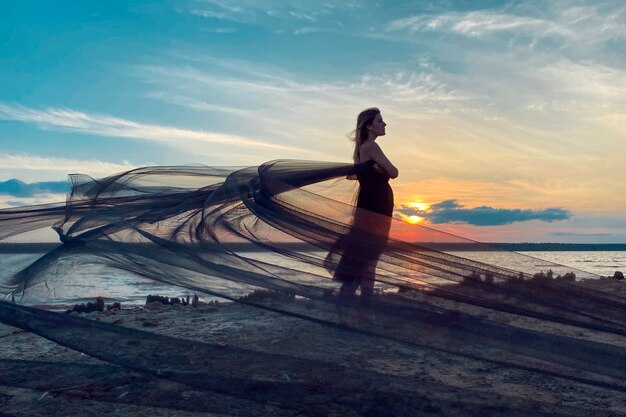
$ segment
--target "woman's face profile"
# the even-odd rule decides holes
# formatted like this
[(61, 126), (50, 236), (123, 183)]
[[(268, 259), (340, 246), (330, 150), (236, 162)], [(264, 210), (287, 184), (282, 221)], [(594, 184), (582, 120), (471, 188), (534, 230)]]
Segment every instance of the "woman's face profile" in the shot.
[(386, 124), (383, 120), (382, 116), (379, 112), (375, 117), (372, 122), (368, 127), (368, 131), (372, 134), (376, 136), (376, 137), (385, 135), (385, 128)]

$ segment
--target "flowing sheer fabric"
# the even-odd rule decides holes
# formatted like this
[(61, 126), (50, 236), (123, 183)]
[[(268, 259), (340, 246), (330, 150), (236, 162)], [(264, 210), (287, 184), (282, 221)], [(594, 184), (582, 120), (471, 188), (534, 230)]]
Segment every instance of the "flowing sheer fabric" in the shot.
[[(72, 190), (65, 203), (0, 210), (0, 240), (52, 226), (60, 237), (60, 245), (17, 274), (1, 277), (0, 290), (6, 299), (24, 300), (58, 288), (67, 280), (81, 280), (80, 263), (95, 263), (148, 278), (374, 338), (392, 339), (412, 346), (578, 381), (619, 391), (626, 391), (626, 350), (623, 343), (626, 324), (626, 300), (610, 293), (593, 290), (567, 279), (567, 273), (574, 272), (578, 278), (598, 278), (591, 274), (512, 252), (502, 251), (477, 242), (353, 207), (348, 199), (337, 199), (338, 189), (349, 190), (355, 183), (346, 179), (368, 169), (368, 165), (281, 160), (239, 170), (194, 166), (141, 168), (99, 180), (72, 174)], [(131, 337), (126, 330), (0, 302), (0, 321), (30, 330), (66, 345), (123, 366), (132, 366), (104, 347), (78, 343), (69, 329), (92, 325), (92, 333), (117, 332), (119, 338)], [(379, 292), (366, 304), (342, 302), (337, 295), (341, 282), (331, 279), (339, 267), (341, 273), (359, 277), (361, 266), (371, 264), (372, 253), (379, 254), (374, 283)], [(272, 290), (315, 301), (317, 307), (304, 310), (288, 305), (278, 307), (236, 297), (224, 290), (229, 284), (243, 288)], [(377, 317), (377, 322), (364, 324), (343, 322), (335, 311), (336, 303)], [(603, 343), (568, 336), (567, 328), (608, 335), (619, 342)], [(154, 373), (158, 364), (131, 360), (133, 366)], [(133, 355), (132, 345), (127, 345), (127, 354)], [(349, 249), (349, 262), (344, 256)]]

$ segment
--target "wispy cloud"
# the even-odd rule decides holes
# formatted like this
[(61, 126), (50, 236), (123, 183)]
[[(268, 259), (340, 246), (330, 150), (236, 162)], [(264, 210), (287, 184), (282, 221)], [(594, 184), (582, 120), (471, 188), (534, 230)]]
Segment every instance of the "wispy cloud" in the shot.
[(103, 176), (118, 172), (129, 170), (136, 167), (128, 162), (118, 163), (114, 163), (92, 159), (93, 160), (78, 160), (66, 158), (53, 157), (24, 154), (0, 154), (0, 175), (5, 176), (12, 171), (33, 171), (48, 172), (53, 171), (65, 174), (72, 173), (85, 173), (95, 176)]
[(397, 71), (390, 74), (383, 74), (379, 75), (369, 74), (364, 75), (361, 80), (360, 87), (364, 90), (380, 90), (381, 94), (391, 101), (395, 102), (396, 104), (444, 102), (449, 103), (454, 101), (459, 102), (466, 101), (469, 97), (457, 91), (446, 84), (436, 72), (423, 70), (419, 72), (413, 71), (414, 72)]
[(592, 62), (582, 62), (578, 63), (563, 59), (557, 59), (549, 64), (535, 69), (529, 68), (529, 73), (538, 79), (550, 84), (554, 91), (560, 91), (562, 96), (568, 93), (570, 97), (587, 98), (586, 102), (595, 101), (595, 105), (601, 100), (617, 100), (623, 102), (626, 91), (626, 71), (616, 68)]
[[(296, 119), (291, 117), (294, 112), (300, 112), (304, 123), (295, 126), (298, 130), (315, 123), (318, 114), (322, 120), (330, 121), (328, 116), (338, 110), (357, 111), (375, 97), (379, 106), (395, 105), (400, 109), (408, 103), (417, 104), (426, 110), (432, 102), (460, 102), (468, 98), (446, 84), (441, 72), (429, 63), (427, 58), (420, 56), (412, 70), (401, 68), (355, 74), (351, 79), (322, 82), (288, 72), (283, 68), (237, 59), (224, 59), (198, 54), (172, 53), (175, 57), (191, 62), (194, 66), (168, 66), (144, 65), (137, 67), (135, 73), (151, 84), (160, 87), (160, 91), (150, 93), (151, 97), (197, 110), (226, 112), (244, 117), (262, 114), (265, 118), (278, 117), (284, 124)], [(230, 106), (207, 102), (206, 97), (220, 97), (222, 102), (234, 103)], [(218, 71), (216, 67), (227, 71)]]
[(203, 9), (195, 9), (190, 11), (191, 14), (203, 17), (230, 21), (240, 23), (244, 23), (249, 20), (239, 13), (234, 12), (236, 13), (219, 12)]
[(407, 32), (413, 34), (424, 32), (435, 32), (480, 39), (500, 37), (504, 40), (519, 39), (522, 45), (534, 47), (541, 46), (538, 41), (552, 39), (553, 43), (543, 43), (544, 47), (560, 49), (569, 46), (578, 47), (601, 43), (613, 39), (623, 39), (626, 35), (626, 10), (621, 2), (601, 2), (595, 5), (583, 6), (573, 5), (568, 2), (556, 1), (539, 3), (532, 7), (532, 2), (515, 6), (509, 4), (499, 7), (489, 9), (465, 12), (452, 11), (435, 14), (421, 14), (401, 18), (390, 21), (384, 29), (388, 32)]
[(557, 24), (545, 20), (527, 17), (488, 11), (475, 11), (477, 12), (462, 13), (456, 12), (437, 15), (418, 15), (391, 21), (387, 27), (387, 31), (394, 31), (405, 30), (411, 33), (430, 31), (449, 32), (471, 37), (480, 37), (497, 32), (514, 32), (518, 34), (528, 34), (536, 36), (557, 36), (568, 37), (572, 35), (571, 31)]
[(140, 123), (107, 115), (88, 113), (62, 108), (54, 108), (36, 109), (18, 105), (8, 105), (0, 103), (0, 119), (12, 120), (36, 124), (43, 128), (101, 136), (130, 138), (154, 141), (166, 144), (185, 147), (188, 142), (204, 144), (215, 144), (256, 149), (295, 150), (293, 147), (265, 142), (233, 135), (186, 129), (161, 125)]
[(572, 215), (568, 210), (560, 208), (549, 208), (540, 210), (524, 209), (511, 209), (495, 208), (487, 206), (483, 206), (471, 208), (466, 208), (456, 200), (446, 200), (439, 203), (431, 205), (428, 210), (420, 210), (416, 208), (408, 206), (403, 206), (395, 211), (406, 216), (415, 215), (428, 219), (431, 224), (461, 223), (479, 226), (492, 226), (537, 220), (547, 222), (552, 222), (570, 219)]
[(267, 25), (279, 22), (303, 22), (314, 23), (323, 17), (327, 18), (340, 11), (353, 10), (361, 6), (355, 3), (347, 2), (332, 5), (323, 1), (291, 2), (268, 0), (262, 2), (251, 0), (195, 0), (187, 2), (186, 9), (191, 14), (213, 19), (225, 20), (245, 24), (254, 24)]
[(231, 27), (209, 27), (205, 28), (200, 28), (198, 29), (201, 33), (202, 32), (221, 34), (233, 34), (238, 32), (239, 31), (235, 28)]

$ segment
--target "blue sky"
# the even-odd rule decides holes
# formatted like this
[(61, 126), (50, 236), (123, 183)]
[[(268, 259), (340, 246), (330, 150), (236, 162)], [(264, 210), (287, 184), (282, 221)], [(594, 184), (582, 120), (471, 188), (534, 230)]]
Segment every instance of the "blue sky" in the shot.
[[(64, 200), (57, 186), (16, 186), (12, 178), (28, 183), (63, 181), (69, 172), (103, 176), (138, 166), (194, 163), (231, 166), (251, 165), (278, 158), (350, 161), (351, 145), (346, 138), (360, 109), (374, 105), (382, 108), (389, 132), (379, 143), (402, 172), (394, 184), (399, 214), (422, 214), (438, 227), (481, 240), (520, 241), (626, 242), (626, 190), (621, 172), (626, 163), (626, 4), (620, 1), (441, 1), (425, 2), (377, 1), (275, 1), (173, 0), (161, 2), (121, 1), (100, 2), (23, 0), (5, 5), (0, 20), (0, 205), (7, 206)], [(411, 205), (417, 202), (433, 206), (423, 210)]]

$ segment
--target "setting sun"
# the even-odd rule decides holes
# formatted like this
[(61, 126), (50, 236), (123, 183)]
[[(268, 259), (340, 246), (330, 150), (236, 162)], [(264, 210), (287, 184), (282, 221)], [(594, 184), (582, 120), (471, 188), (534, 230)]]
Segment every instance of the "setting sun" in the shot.
[(416, 215), (412, 215), (408, 217), (408, 221), (411, 223), (416, 224), (424, 220), (424, 218)]
[(417, 224), (423, 222), (426, 218), (422, 216), (430, 207), (430, 205), (426, 203), (418, 201), (414, 201), (402, 206), (406, 208), (410, 209), (409, 212), (405, 212), (400, 214), (400, 218), (409, 223), (413, 224)]

